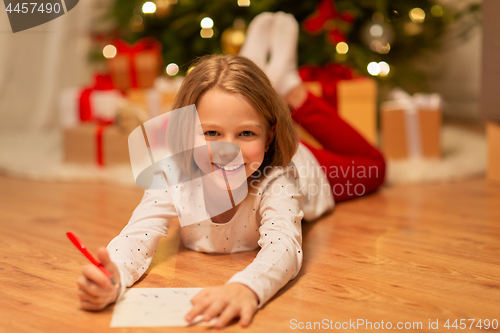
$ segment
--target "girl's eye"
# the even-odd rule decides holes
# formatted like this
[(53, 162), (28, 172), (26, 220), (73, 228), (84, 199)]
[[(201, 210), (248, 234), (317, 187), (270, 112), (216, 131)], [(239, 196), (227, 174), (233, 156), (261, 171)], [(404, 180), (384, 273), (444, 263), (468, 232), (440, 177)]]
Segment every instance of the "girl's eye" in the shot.
[(204, 133), (205, 135), (209, 136), (213, 137), (211, 136), (215, 136), (217, 135), (217, 131), (215, 131), (211, 130), (213, 131), (208, 131)]
[(246, 137), (254, 135), (254, 133), (250, 131), (244, 131), (240, 134), (243, 136), (248, 136)]

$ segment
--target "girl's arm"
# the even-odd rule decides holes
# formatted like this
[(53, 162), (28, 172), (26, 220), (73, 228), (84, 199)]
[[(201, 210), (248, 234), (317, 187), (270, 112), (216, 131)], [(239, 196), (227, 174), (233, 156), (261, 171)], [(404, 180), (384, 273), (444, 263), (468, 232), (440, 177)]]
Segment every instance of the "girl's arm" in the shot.
[[(110, 255), (111, 260), (117, 265), (120, 273), (120, 289), (117, 298), (121, 296), (127, 287), (132, 286), (142, 275), (148, 268), (156, 251), (159, 242), (161, 238), (167, 236), (167, 232), (169, 224), (172, 218), (177, 216), (172, 198), (168, 189), (152, 189), (146, 190), (140, 203), (134, 211), (131, 218), (128, 223), (118, 235), (108, 244), (107, 249)], [(161, 163), (154, 176), (163, 176), (162, 171)]]
[(236, 282), (244, 284), (257, 294), (259, 301), (258, 308), (262, 307), (271, 297), (297, 275), (301, 267), (303, 255), (302, 250), (302, 237), (301, 222), (303, 215), (301, 208), (302, 197), (299, 193), (296, 177), (286, 173), (271, 181), (263, 192), (259, 212), (262, 218), (259, 230), (260, 235), (259, 244), (261, 249), (252, 263), (242, 271), (235, 274), (227, 283)]
[[(117, 237), (110, 242), (106, 250), (103, 246), (98, 250), (99, 261), (111, 272), (116, 280), (120, 282), (120, 288), (116, 289), (102, 271), (92, 265), (86, 265), (77, 281), (79, 288), (78, 292), (81, 302), (82, 308), (86, 310), (100, 310), (112, 303), (123, 294), (126, 286), (132, 286), (149, 267), (160, 238), (166, 236), (169, 223), (176, 214), (171, 196), (165, 190), (147, 190), (139, 206), (135, 209), (129, 222)], [(161, 163), (154, 173), (154, 181), (164, 181), (165, 177)]]
[(203, 290), (192, 299), (193, 307), (186, 317), (187, 322), (201, 314), (204, 320), (209, 321), (218, 316), (214, 326), (218, 328), (225, 326), (235, 317), (240, 317), (239, 323), (244, 327), (249, 325), (255, 312), (260, 308), (280, 289), (291, 279), (297, 275), (302, 263), (301, 234), (301, 220), (304, 214), (300, 208), (302, 198), (298, 193), (298, 188), (295, 178), (286, 173), (271, 180), (264, 190), (255, 195), (262, 195), (258, 209), (261, 216), (260, 238), (258, 242), (261, 248), (254, 261), (242, 271), (235, 274), (225, 285), (207, 288)]

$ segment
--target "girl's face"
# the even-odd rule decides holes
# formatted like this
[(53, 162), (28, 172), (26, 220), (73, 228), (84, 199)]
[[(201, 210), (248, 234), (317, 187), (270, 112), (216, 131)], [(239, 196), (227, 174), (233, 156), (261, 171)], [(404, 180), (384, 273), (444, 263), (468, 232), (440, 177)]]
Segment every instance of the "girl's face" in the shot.
[(197, 111), (204, 137), (208, 144), (213, 147), (217, 147), (216, 142), (228, 142), (238, 145), (241, 151), (243, 161), (238, 162), (239, 165), (218, 165), (217, 153), (212, 148), (212, 168), (217, 171), (224, 167), (227, 169), (237, 169), (234, 171), (226, 172), (226, 176), (239, 171), (241, 175), (241, 168), (245, 168), (246, 178), (253, 174), (260, 166), (264, 159), (264, 155), (273, 137), (273, 132), (269, 129), (269, 125), (263, 116), (242, 96), (238, 94), (229, 93), (216, 89), (211, 89), (202, 95), (197, 104)]

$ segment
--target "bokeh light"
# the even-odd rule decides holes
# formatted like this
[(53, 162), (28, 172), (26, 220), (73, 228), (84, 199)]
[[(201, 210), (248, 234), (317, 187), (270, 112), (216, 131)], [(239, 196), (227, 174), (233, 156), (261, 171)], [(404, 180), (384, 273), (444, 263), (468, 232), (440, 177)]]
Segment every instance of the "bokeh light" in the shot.
[(436, 4), (431, 7), (431, 14), (436, 17), (442, 17), (444, 15), (444, 11), (442, 7), (442, 6)]
[(375, 40), (370, 43), (370, 46), (371, 50), (380, 54), (386, 54), (391, 50), (391, 46), (389, 43), (383, 44), (379, 40)]
[(242, 7), (246, 7), (250, 6), (250, 0), (238, 0), (237, 2), (238, 6)]
[(213, 28), (214, 24), (213, 20), (209, 17), (206, 17), (202, 19), (200, 24), (201, 28)]
[(116, 56), (117, 52), (117, 50), (115, 46), (110, 44), (108, 45), (106, 45), (103, 49), (103, 53), (104, 57), (110, 59), (108, 58), (113, 58)]
[(415, 22), (411, 21), (413, 22), (405, 22), (404, 25), (404, 32), (409, 36), (414, 36), (420, 34), (423, 30), (423, 25), (419, 23)]
[(370, 28), (370, 35), (373, 37), (380, 37), (382, 36), (384, 31), (382, 26), (379, 24), (373, 24)]
[(140, 15), (133, 15), (133, 16), (130, 23), (131, 25), (131, 30), (134, 32), (142, 32), (144, 29), (143, 21), (143, 17)]
[(367, 67), (368, 73), (373, 76), (378, 76), (380, 73), (380, 66), (378, 63), (374, 62), (370, 62)]
[(339, 42), (336, 46), (336, 52), (339, 54), (346, 54), (348, 52), (349, 48), (347, 43), (343, 42)]
[(172, 76), (176, 75), (179, 71), (179, 69), (178, 65), (174, 63), (170, 63), (166, 68), (166, 71), (168, 75)]
[(145, 3), (144, 3), (142, 7), (142, 12), (146, 14), (155, 13), (156, 9), (156, 4), (150, 1), (149, 1)]
[(409, 15), (411, 20), (414, 22), (420, 23), (424, 21), (425, 17), (425, 12), (420, 8), (414, 8), (410, 11)]
[(213, 29), (209, 28), (202, 28), (200, 32), (200, 36), (203, 38), (211, 38), (213, 35), (214, 34)]
[(379, 75), (383, 77), (387, 76), (390, 71), (390, 67), (388, 63), (383, 61), (378, 63), (380, 70)]

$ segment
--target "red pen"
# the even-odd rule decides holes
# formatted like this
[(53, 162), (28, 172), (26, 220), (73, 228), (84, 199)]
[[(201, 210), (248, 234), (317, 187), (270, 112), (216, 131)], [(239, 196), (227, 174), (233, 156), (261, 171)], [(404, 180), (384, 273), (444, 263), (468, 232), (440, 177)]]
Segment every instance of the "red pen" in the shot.
[(98, 267), (107, 277), (109, 277), (112, 283), (115, 287), (119, 287), (119, 286), (116, 282), (112, 276), (112, 275), (102, 264), (95, 259), (93, 255), (89, 252), (84, 244), (75, 234), (71, 232), (67, 232), (67, 236), (76, 247), (91, 261), (91, 263)]

